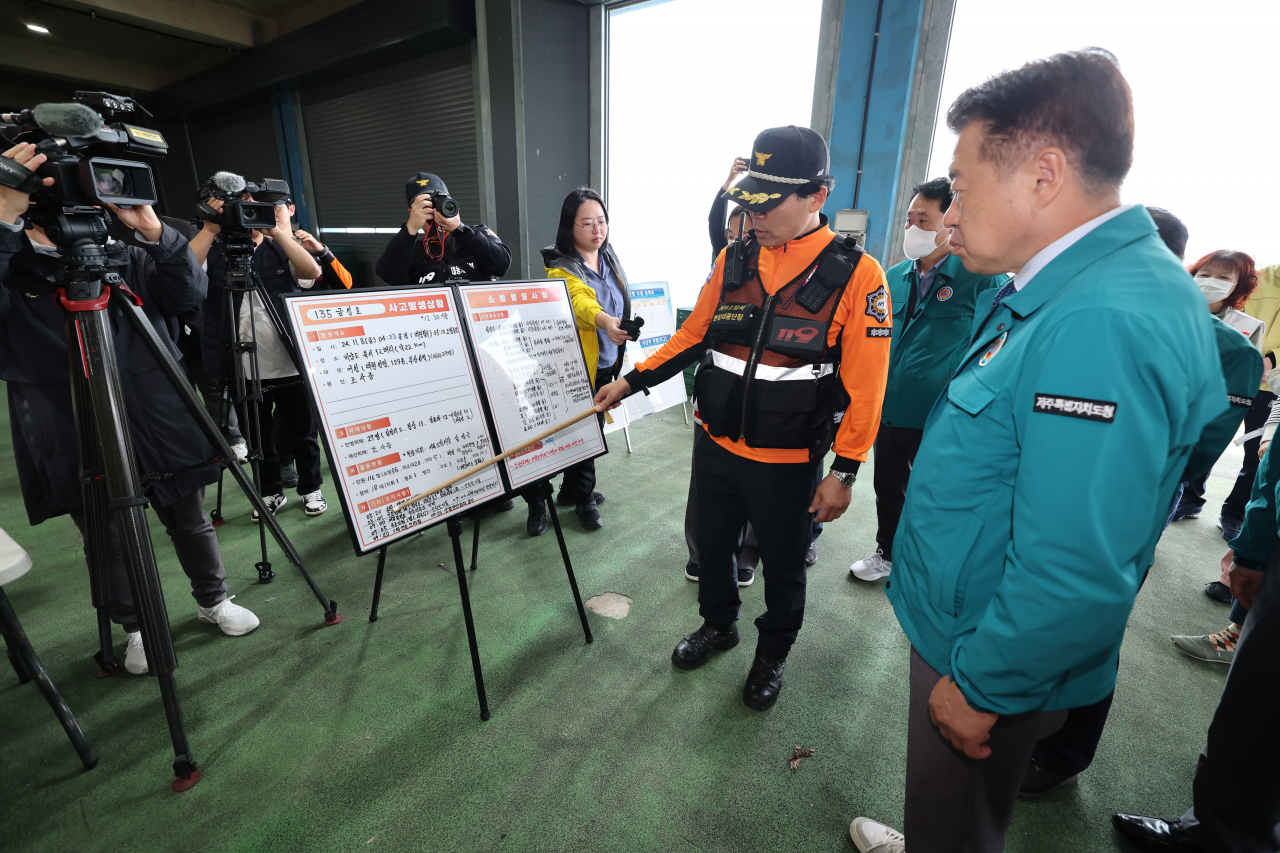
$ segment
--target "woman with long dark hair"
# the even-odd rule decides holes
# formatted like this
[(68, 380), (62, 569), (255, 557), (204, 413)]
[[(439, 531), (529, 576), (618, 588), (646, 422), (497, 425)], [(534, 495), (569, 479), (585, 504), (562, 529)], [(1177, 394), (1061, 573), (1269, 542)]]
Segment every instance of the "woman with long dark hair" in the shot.
[[(567, 282), (577, 326), (594, 390), (616, 378), (620, 373), (627, 334), (620, 327), (621, 320), (630, 319), (630, 301), (626, 274), (609, 242), (609, 219), (604, 200), (593, 189), (581, 187), (570, 192), (562, 204), (555, 244), (541, 250), (548, 278), (562, 278)], [(603, 526), (597, 506), (605, 497), (595, 489), (595, 460), (585, 460), (566, 469), (557, 500), (562, 505), (573, 505), (585, 530), (597, 530)], [(527, 532), (536, 536), (546, 529), (545, 508), (539, 503), (531, 506)]]

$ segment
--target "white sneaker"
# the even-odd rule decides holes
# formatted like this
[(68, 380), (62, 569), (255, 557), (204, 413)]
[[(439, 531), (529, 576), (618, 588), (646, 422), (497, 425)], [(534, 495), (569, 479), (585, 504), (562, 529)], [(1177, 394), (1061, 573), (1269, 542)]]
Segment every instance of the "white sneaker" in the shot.
[(198, 619), (203, 622), (217, 625), (227, 636), (241, 636), (250, 632), (257, 628), (260, 622), (257, 616), (247, 609), (231, 602), (235, 596), (231, 596), (210, 608), (198, 607)]
[(242, 440), (229, 445), (238, 463), (245, 463), (248, 459), (248, 451), (246, 441)]
[(905, 853), (905, 840), (903, 834), (884, 825), (864, 817), (858, 817), (850, 825), (850, 836), (860, 853)]
[(878, 549), (875, 554), (868, 558), (855, 562), (850, 569), (851, 575), (858, 579), (870, 582), (889, 576), (892, 569), (892, 562), (885, 559)]
[(140, 631), (128, 633), (128, 642), (124, 665), (125, 669), (132, 674), (139, 675), (146, 674), (149, 670), (146, 654)]
[[(264, 495), (262, 500), (273, 516), (277, 515), (279, 510), (287, 503), (287, 497), (283, 494), (278, 494), (274, 495)], [(253, 523), (260, 523), (258, 512), (255, 508), (251, 515)]]
[(327, 503), (323, 498), (321, 490), (317, 490), (302, 496), (304, 503), (304, 511), (307, 516), (317, 516), (323, 513), (327, 510)]

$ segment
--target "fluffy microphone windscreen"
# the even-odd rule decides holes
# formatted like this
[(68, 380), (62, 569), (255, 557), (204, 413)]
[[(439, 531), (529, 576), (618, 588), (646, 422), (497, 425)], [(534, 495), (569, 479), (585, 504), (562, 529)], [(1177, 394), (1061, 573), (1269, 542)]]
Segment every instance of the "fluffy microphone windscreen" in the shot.
[(32, 112), (35, 120), (39, 127), (51, 135), (57, 137), (87, 137), (92, 136), (103, 127), (102, 119), (96, 111), (84, 104), (72, 103), (44, 103), (36, 106)]
[(234, 194), (242, 192), (245, 188), (246, 184), (245, 180), (242, 176), (229, 172), (221, 171), (214, 174), (210, 180), (212, 184), (220, 190), (229, 194)]

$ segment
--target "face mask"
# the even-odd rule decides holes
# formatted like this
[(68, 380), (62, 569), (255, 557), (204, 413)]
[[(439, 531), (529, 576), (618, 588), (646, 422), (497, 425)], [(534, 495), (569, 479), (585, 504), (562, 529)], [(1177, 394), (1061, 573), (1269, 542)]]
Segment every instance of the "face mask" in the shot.
[(926, 231), (913, 224), (904, 234), (903, 243), (903, 252), (908, 259), (915, 260), (928, 255), (938, 247), (935, 241), (941, 229), (933, 232)]
[(1235, 288), (1235, 283), (1207, 276), (1196, 276), (1195, 281), (1207, 303), (1212, 304), (1226, 299)]

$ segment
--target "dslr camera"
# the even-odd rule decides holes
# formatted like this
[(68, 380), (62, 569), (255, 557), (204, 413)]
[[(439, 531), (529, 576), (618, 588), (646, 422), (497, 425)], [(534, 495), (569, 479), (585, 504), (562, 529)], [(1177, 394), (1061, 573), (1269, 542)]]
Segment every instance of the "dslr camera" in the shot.
[[(30, 193), (35, 203), (63, 207), (97, 207), (108, 202), (123, 207), (156, 204), (157, 198), (152, 171), (145, 163), (121, 158), (131, 156), (157, 158), (167, 154), (168, 145), (160, 132), (125, 122), (106, 124), (102, 119), (130, 115), (141, 109), (133, 100), (103, 92), (76, 91), (73, 103), (46, 103), (20, 112), (0, 114), (0, 125), (20, 129), (10, 141), (34, 143), (38, 153), (43, 153), (47, 159), (34, 173), (6, 158), (0, 158), (0, 184)], [(52, 187), (42, 186), (44, 177), (55, 178)]]
[[(249, 230), (268, 230), (276, 227), (275, 203), (289, 195), (291, 190), (286, 180), (265, 178), (256, 183), (248, 182), (241, 176), (228, 172), (218, 172), (201, 187), (197, 213), (201, 219), (220, 226), (224, 234), (245, 234)], [(224, 203), (221, 213), (209, 204), (209, 199), (221, 199)], [(241, 197), (247, 192), (254, 200), (246, 200)]]
[(444, 192), (434, 191), (427, 194), (435, 210), (439, 211), (445, 218), (452, 218), (458, 216), (460, 212), (460, 204), (453, 198)]

